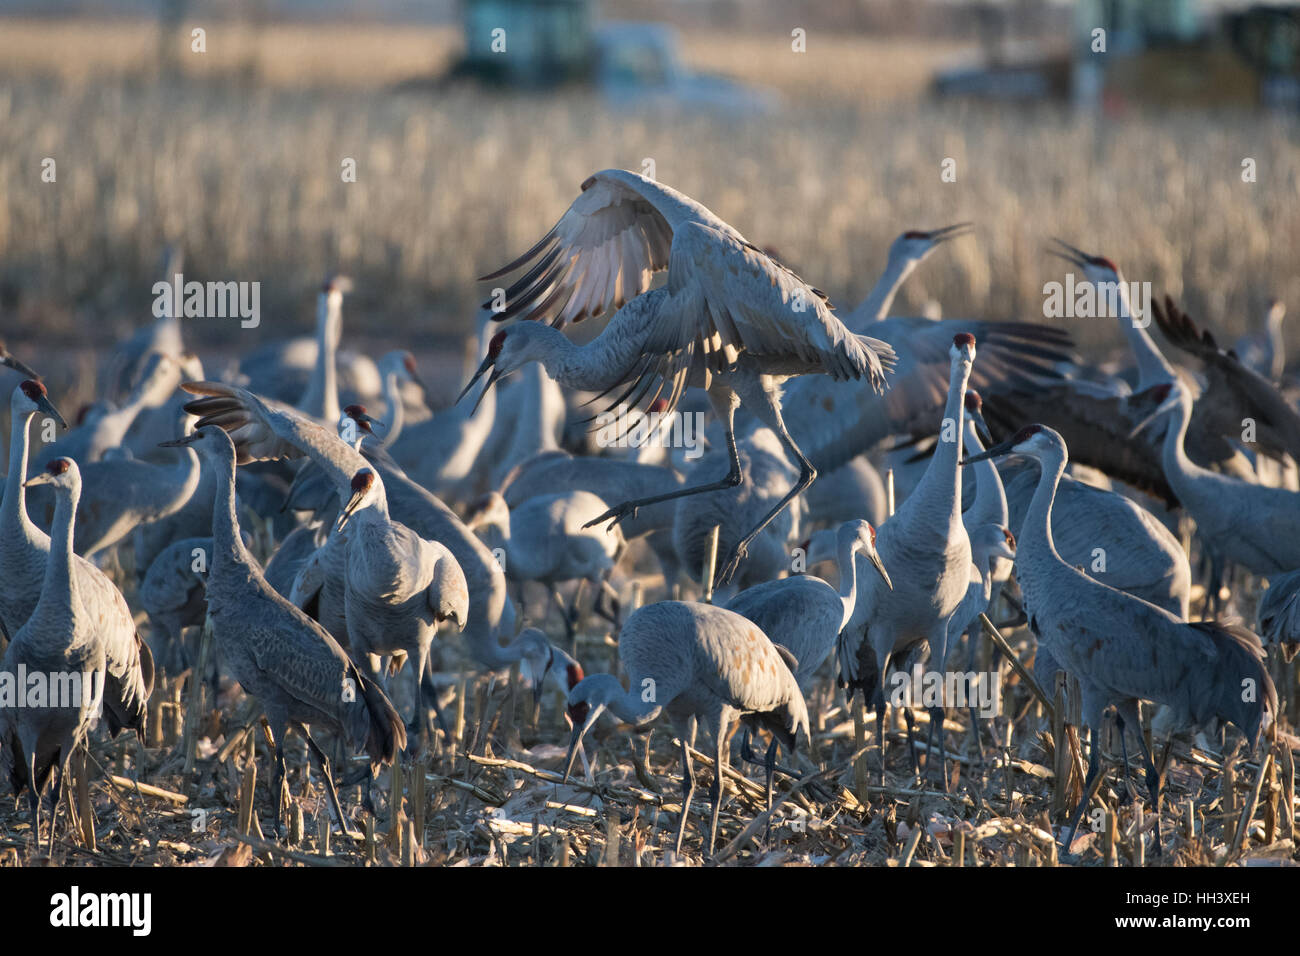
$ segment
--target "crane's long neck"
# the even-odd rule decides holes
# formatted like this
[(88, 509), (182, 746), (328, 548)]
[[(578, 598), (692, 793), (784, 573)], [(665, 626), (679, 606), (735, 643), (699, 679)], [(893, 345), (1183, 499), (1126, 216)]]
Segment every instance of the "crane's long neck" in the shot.
[(838, 542), (839, 594), (843, 607), (843, 614), (839, 631), (847, 627), (853, 615), (857, 601), (857, 573), (854, 542), (850, 537)]
[(891, 255), (883, 272), (867, 296), (849, 315), (846, 324), (853, 331), (860, 331), (862, 327), (886, 318), (896, 295), (902, 284), (915, 268), (918, 261), (906, 255)]
[(14, 410), (11, 417), (11, 430), (8, 473), (6, 479), (3, 503), (0, 507), (0, 537), (6, 541), (13, 540), (16, 535), (20, 535), (24, 541), (31, 541), (37, 528), (30, 520), (26, 511), (24, 481), (27, 475), (29, 425), (34, 413)]
[(50, 531), (50, 546), (45, 577), (37, 604), (29, 620), (38, 622), (45, 618), (65, 619), (69, 612), (75, 617), (81, 607), (78, 585), (74, 571), (75, 558), (73, 544), (76, 509), (80, 498), (79, 484), (69, 488), (57, 490), (54, 516)]
[[(233, 460), (214, 462), (216, 481), (213, 510), (213, 542), (212, 569), (234, 567), (245, 573), (255, 566), (242, 540), (236, 510), (236, 493), (235, 464)], [(210, 574), (210, 583), (219, 579), (217, 574)]]
[(644, 357), (643, 345), (658, 307), (667, 293), (667, 289), (657, 289), (639, 296), (619, 310), (599, 336), (586, 345), (576, 345), (562, 333), (548, 326), (539, 325), (535, 332), (539, 339), (538, 357), (552, 378), (569, 387), (580, 390), (603, 392), (626, 380), (636, 363)]
[[(996, 523), (1005, 527), (1008, 523), (1008, 506), (1004, 488), (995, 463), (990, 459), (985, 459), (968, 466), (975, 470), (976, 493), (972, 505), (966, 512), (972, 520), (982, 524)], [(973, 419), (967, 419), (964, 428), (964, 450), (969, 450), (969, 454), (977, 454), (984, 450)]]
[(316, 364), (306, 393), (300, 403), (304, 410), (331, 423), (337, 422), (340, 416), (337, 382), (336, 349), (341, 332), (341, 295), (323, 292), (318, 307)]
[(1176, 373), (1147, 331), (1145, 326), (1150, 322), (1151, 309), (1150, 302), (1144, 303), (1144, 315), (1139, 319), (1134, 319), (1128, 283), (1118, 276), (1116, 294), (1120, 323), (1134, 353), (1138, 366), (1139, 380), (1138, 391), (1143, 391), (1155, 385), (1176, 380)]
[(635, 726), (641, 726), (655, 719), (662, 712), (662, 705), (653, 701), (645, 701), (640, 681), (633, 678), (628, 689), (613, 697), (607, 706), (610, 711), (621, 720)]
[(390, 371), (385, 378), (385, 400), (387, 405), (388, 427), (380, 446), (387, 448), (397, 441), (404, 425), (404, 405), (397, 373)]
[(1173, 411), (1165, 433), (1162, 449), (1162, 466), (1168, 479), (1176, 490), (1187, 482), (1207, 473), (1206, 469), (1199, 466), (1188, 457), (1185, 451), (1185, 439), (1190, 425), (1191, 413), (1190, 403), (1180, 402)]
[(939, 441), (931, 461), (914, 492), (914, 496), (921, 496), (922, 504), (937, 518), (940, 511), (946, 511), (950, 521), (960, 522), (961, 508), (961, 488), (960, 461), (962, 449), (961, 439), (964, 421), (964, 398), (971, 366), (963, 361), (954, 359), (950, 373), (950, 384)]
[(1058, 484), (1066, 465), (1066, 457), (1059, 453), (1039, 460), (1040, 475), (1022, 526), (1020, 548), (1017, 557), (1017, 566), (1044, 560), (1063, 561), (1055, 548), (1051, 525), (1051, 513)]

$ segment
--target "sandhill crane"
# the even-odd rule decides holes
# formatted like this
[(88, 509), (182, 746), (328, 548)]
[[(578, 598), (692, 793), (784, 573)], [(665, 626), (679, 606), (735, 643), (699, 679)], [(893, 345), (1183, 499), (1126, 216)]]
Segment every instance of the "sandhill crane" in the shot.
[(285, 771), (283, 742), (290, 724), (302, 733), (322, 772), (333, 811), (341, 828), (350, 832), (339, 803), (328, 759), (311, 736), (310, 725), (324, 726), (342, 737), (351, 750), (366, 749), (372, 772), (381, 764), (388, 764), (407, 743), (404, 724), (380, 686), (364, 677), (337, 642), (318, 624), (268, 586), (260, 567), (243, 543), (236, 514), (235, 478), (237, 454), (234, 444), (221, 428), (209, 424), (174, 442), (194, 447), (216, 474), (217, 484), (213, 516), (213, 547), (208, 571), (206, 594), (213, 635), (222, 658), (232, 675), (264, 708), (277, 751), (269, 794), (277, 832), (279, 828), (279, 796)]
[(324, 546), (299, 571), (292, 592), (294, 602), (305, 609), (360, 660), (369, 659), (373, 676), (379, 676), (376, 656), (404, 652), (416, 660), (416, 707), (410, 728), (414, 747), (423, 739), (427, 718), (419, 688), (437, 623), (448, 619), (462, 627), (468, 618), (469, 588), (455, 556), (442, 544), (424, 538), (390, 516), (384, 483), (370, 463), (337, 435), (292, 410), (272, 408), (244, 389), (209, 382), (184, 384), (186, 391), (203, 397), (186, 405), (186, 410), (200, 416), (198, 425), (217, 424), (233, 433), (241, 462), (308, 455), (330, 478), (343, 505), (335, 528)]
[(1062, 437), (1046, 426), (1030, 425), (1009, 440), (969, 459), (992, 458), (1011, 453), (1026, 456), (1037, 463), (1041, 474), (1019, 541), (1015, 567), (1031, 629), (1061, 667), (1080, 682), (1083, 724), (1091, 731), (1092, 747), (1083, 800), (1075, 812), (1064, 846), (1070, 846), (1100, 767), (1101, 749), (1099, 731), (1104, 711), (1114, 705), (1121, 731), (1130, 723), (1142, 749), (1152, 810), (1159, 813), (1159, 780), (1141, 729), (1138, 703), (1144, 699), (1169, 706), (1179, 722), (1205, 725), (1218, 718), (1233, 724), (1254, 744), (1263, 725), (1276, 713), (1277, 697), (1258, 636), (1240, 626), (1211, 622), (1186, 623), (1162, 609), (1092, 579), (1064, 561), (1052, 543), (1051, 514), (1056, 487), (1069, 455)]
[(1202, 468), (1189, 459), (1182, 445), (1192, 416), (1192, 395), (1176, 382), (1156, 387), (1155, 394), (1161, 405), (1140, 428), (1169, 414), (1163, 445), (1162, 462), (1166, 476), (1186, 511), (1194, 518), (1206, 548), (1261, 575), (1279, 574), (1300, 567), (1300, 493), (1246, 482)]
[(691, 756), (699, 721), (705, 723), (715, 742), (715, 770), (708, 852), (713, 854), (727, 762), (726, 740), (733, 722), (739, 718), (754, 730), (767, 729), (774, 735), (767, 759), (769, 808), (777, 742), (792, 751), (800, 730), (809, 734), (809, 718), (805, 702), (791, 669), (792, 663), (754, 623), (733, 611), (705, 604), (666, 601), (645, 606), (629, 616), (619, 635), (619, 658), (631, 681), (626, 692), (612, 673), (588, 676), (568, 693), (568, 716), (573, 726), (565, 766), (566, 780), (583, 736), (606, 708), (622, 721), (641, 728), (666, 711), (681, 742), (684, 799), (675, 849), (679, 854), (695, 784)]
[[(787, 430), (781, 414), (780, 385), (789, 377), (819, 372), (835, 379), (868, 379), (873, 389), (884, 390), (886, 368), (892, 366), (893, 349), (881, 340), (851, 334), (835, 316), (822, 294), (766, 255), (702, 205), (675, 191), (632, 172), (606, 169), (583, 182), (583, 193), (538, 245), (485, 280), (534, 264), (505, 294), (506, 306), (495, 318), (551, 318), (556, 327), (601, 313), (631, 297), (593, 342), (580, 347), (543, 322), (521, 322), (494, 336), (487, 357), (465, 389), (492, 368), (487, 389), (500, 377), (532, 361), (540, 361), (554, 378), (571, 387), (604, 392), (626, 385), (634, 406), (659, 382), (652, 400), (667, 389), (668, 410), (674, 409), (686, 385), (704, 387), (725, 430), (731, 468), (721, 481), (669, 493), (676, 497), (733, 486), (743, 482), (734, 429), (735, 410), (741, 403), (776, 433), (801, 470), (797, 484), (735, 546), (719, 571), (719, 583), (730, 579), (755, 535), (815, 480), (816, 472)], [(626, 501), (610, 509), (606, 517), (616, 521), (658, 498)], [(668, 269), (668, 284), (647, 292), (653, 273)]]
[[(49, 400), (45, 387), (37, 381), (27, 379), (16, 388), (11, 399), (11, 435), (8, 471), (3, 502), (0, 508), (0, 619), (11, 635), (27, 620), (35, 607), (41, 588), (50, 538), (28, 518), (23, 478), (28, 458), (28, 433), (31, 420), (39, 411), (62, 424), (62, 418)], [(135, 631), (132, 616), (121, 594), (105, 575), (82, 557), (75, 560), (81, 593), (98, 608), (105, 633), (117, 642)]]
[(45, 464), (56, 457), (70, 457), (82, 467), (101, 459), (107, 451), (121, 446), (132, 423), (144, 409), (155, 408), (164, 403), (175, 390), (181, 379), (181, 367), (177, 358), (160, 353), (153, 353), (146, 359), (140, 379), (126, 401), (120, 407), (110, 410), (105, 404), (87, 414), (82, 423), (52, 444), (46, 445), (30, 464), (28, 475), (43, 470)]
[(297, 402), (297, 407), (315, 418), (329, 422), (336, 422), (340, 415), (336, 355), (342, 331), (342, 304), (344, 295), (352, 291), (352, 282), (346, 276), (331, 276), (324, 284), (318, 296), (317, 325), (318, 346), (313, 372), (306, 390)]
[(0, 367), (11, 369), (21, 375), (26, 379), (39, 381), (42, 377), (24, 363), (8, 352), (3, 343), (0, 341)]
[(486, 472), (490, 488), (499, 488), (516, 465), (540, 453), (559, 449), (568, 410), (561, 389), (540, 365), (530, 365), (522, 369), (517, 381), (513, 381), (498, 396), (492, 428), (480, 452), (478, 469)]
[(82, 589), (72, 542), (74, 518), (80, 491), (80, 477), (75, 461), (59, 457), (25, 483), (29, 487), (49, 484), (55, 489), (57, 504), (39, 598), (30, 616), (14, 635), (0, 667), (22, 694), (31, 693), (33, 675), (44, 676), (49, 691), (18, 706), (0, 707), (0, 759), (17, 795), (28, 787), (33, 831), (39, 846), (41, 793), (49, 776), (54, 773), (54, 796), (47, 852), (52, 849), (56, 819), (68, 760), (77, 746), (84, 744), (88, 731), (102, 710), (114, 738), (124, 728), (142, 729), (153, 682), (153, 663), (149, 652), (134, 630), (102, 626), (104, 620), (117, 614), (123, 599), (101, 601), (101, 592)]
[[(841, 671), (850, 686), (864, 686), (870, 662), (863, 668), (859, 655), (869, 649), (876, 667), (874, 694), (883, 779), (885, 768), (883, 730), (886, 676), (890, 658), (921, 640), (927, 642), (937, 663), (943, 660), (950, 618), (966, 595), (970, 582), (971, 554), (968, 535), (962, 522), (960, 466), (966, 391), (976, 353), (975, 337), (967, 332), (953, 337), (950, 353), (949, 389), (939, 443), (922, 479), (915, 490), (879, 529), (876, 548), (895, 581), (894, 589), (883, 589), (873, 582), (846, 630), (840, 651)], [(943, 719), (943, 707), (930, 707), (931, 725)], [(910, 755), (915, 768), (915, 750)]]
[[(767, 582), (745, 589), (727, 602), (726, 607), (754, 622), (774, 641), (790, 652), (797, 663), (794, 674), (801, 687), (808, 686), (819, 667), (835, 648), (840, 633), (852, 617), (858, 594), (855, 556), (861, 554), (868, 559), (887, 587), (893, 587), (886, 568), (875, 547), (876, 531), (867, 521), (858, 519), (845, 522), (825, 535), (834, 537), (834, 554), (839, 570), (838, 590), (817, 576), (802, 574)], [(809, 564), (813, 563), (815, 555), (809, 554)]]
[(1275, 383), (1282, 378), (1286, 364), (1285, 339), (1282, 328), (1287, 305), (1280, 300), (1274, 299), (1269, 302), (1261, 328), (1254, 333), (1239, 337), (1233, 348), (1243, 365)]
[(844, 325), (856, 332), (869, 331), (874, 323), (885, 319), (898, 289), (910, 274), (942, 243), (970, 233), (974, 227), (969, 223), (960, 223), (930, 231), (909, 230), (898, 236), (890, 245), (886, 267), (867, 297), (844, 318)]
[(1261, 598), (1257, 613), (1257, 626), (1266, 646), (1274, 645), (1279, 647), (1284, 661), (1291, 662), (1300, 648), (1300, 569), (1270, 579), (1268, 588)]
[(605, 501), (590, 492), (579, 490), (531, 497), (510, 509), (501, 493), (491, 491), (476, 506), (466, 520), (470, 529), (483, 528), (487, 533), (487, 545), (503, 554), (502, 564), (507, 578), (518, 583), (522, 592), (524, 582), (537, 581), (545, 586), (561, 612), (569, 638), (573, 637), (578, 608), (566, 609), (555, 585), (572, 580), (588, 580), (595, 588), (595, 610), (613, 621), (616, 611), (602, 612), (602, 600), (610, 589), (607, 579), (626, 543), (619, 528), (588, 527), (589, 523), (608, 509)]

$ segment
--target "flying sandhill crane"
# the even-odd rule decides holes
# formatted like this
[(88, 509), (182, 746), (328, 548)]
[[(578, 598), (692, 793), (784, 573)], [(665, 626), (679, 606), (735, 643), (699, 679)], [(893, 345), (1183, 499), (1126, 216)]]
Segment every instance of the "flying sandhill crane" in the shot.
[(1016, 454), (1030, 457), (1040, 468), (1040, 478), (1018, 544), (1016, 571), (1031, 629), (1056, 662), (1080, 683), (1083, 725), (1090, 730), (1092, 746), (1083, 799), (1075, 813), (1064, 845), (1069, 848), (1100, 768), (1100, 727), (1105, 709), (1115, 706), (1121, 733), (1130, 723), (1142, 749), (1152, 810), (1159, 814), (1159, 780), (1140, 725), (1139, 702), (1145, 700), (1169, 706), (1179, 724), (1207, 725), (1216, 719), (1233, 723), (1254, 745), (1260, 730), (1277, 711), (1277, 692), (1264, 664), (1264, 651), (1257, 636), (1241, 626), (1208, 621), (1187, 624), (1160, 608), (1094, 580), (1064, 561), (1053, 545), (1050, 514), (1057, 484), (1069, 456), (1062, 438), (1047, 426), (1029, 425), (1011, 439), (969, 460)]
[(1266, 646), (1277, 645), (1285, 662), (1291, 662), (1300, 648), (1300, 569), (1291, 572), (1271, 578), (1267, 589), (1261, 598), (1257, 614), (1258, 629)]
[(1163, 442), (1162, 462), (1165, 474), (1186, 511), (1193, 517), (1206, 548), (1261, 575), (1273, 575), (1300, 568), (1300, 493), (1251, 483), (1203, 468), (1189, 460), (1183, 445), (1192, 415), (1192, 395), (1176, 383), (1157, 387), (1154, 392), (1161, 405), (1140, 428), (1168, 414), (1169, 418)]
[[(744, 481), (735, 444), (735, 411), (741, 404), (776, 433), (800, 468), (800, 478), (787, 495), (737, 543), (719, 571), (719, 583), (730, 580), (753, 537), (815, 479), (817, 473), (787, 430), (781, 414), (780, 385), (789, 377), (819, 372), (835, 379), (868, 379), (873, 389), (883, 390), (894, 351), (885, 342), (851, 333), (834, 315), (823, 294), (766, 255), (698, 202), (641, 175), (608, 169), (587, 179), (580, 195), (556, 225), (531, 251), (484, 279), (492, 279), (529, 265), (528, 271), (505, 293), (505, 307), (494, 318), (551, 319), (556, 329), (539, 322), (521, 322), (494, 336), (486, 358), (465, 390), (492, 368), (488, 389), (498, 378), (532, 361), (540, 361), (554, 378), (569, 387), (605, 393), (622, 386), (630, 406), (665, 395), (671, 413), (688, 385), (704, 387), (726, 434), (731, 469), (722, 480), (669, 493), (675, 497), (734, 486)], [(566, 324), (616, 308), (628, 299), (593, 343), (577, 347), (557, 330)], [(664, 499), (659, 496), (616, 504), (605, 517), (618, 521), (640, 506)], [(668, 269), (667, 284), (647, 292), (653, 273)]]
[(216, 383), (185, 383), (184, 389), (202, 397), (186, 405), (186, 410), (200, 416), (198, 427), (214, 423), (232, 434), (240, 462), (307, 456), (330, 477), (342, 506), (337, 523), (325, 545), (300, 570), (292, 591), (294, 603), (308, 611), (360, 661), (369, 659), (372, 676), (378, 677), (378, 656), (405, 652), (417, 662), (415, 709), (410, 728), (413, 748), (423, 739), (427, 716), (420, 689), (430, 646), (439, 621), (450, 620), (462, 628), (467, 619), (469, 596), (465, 575), (450, 550), (391, 518), (384, 483), (371, 463), (335, 434), (292, 410), (272, 408), (245, 390)]
[(844, 318), (844, 324), (856, 333), (869, 331), (874, 323), (885, 319), (898, 290), (909, 275), (942, 243), (970, 233), (973, 227), (970, 223), (960, 223), (931, 231), (909, 230), (900, 235), (890, 244), (886, 267), (867, 297)]
[[(870, 590), (861, 598), (842, 642), (840, 658), (842, 673), (850, 687), (862, 686), (865, 693), (868, 674), (873, 678), (882, 780), (884, 775), (884, 736), (885, 682), (891, 657), (921, 641), (927, 642), (936, 663), (944, 659), (950, 619), (966, 595), (970, 581), (971, 555), (968, 535), (962, 522), (960, 465), (966, 390), (976, 353), (975, 337), (967, 332), (955, 335), (950, 350), (949, 390), (940, 437), (933, 456), (915, 490), (879, 529), (876, 546), (896, 585), (887, 590), (872, 581)], [(930, 707), (931, 726), (943, 720), (943, 707)], [(915, 749), (909, 755), (916, 766)], [(874, 658), (863, 662), (864, 653)]]
[(594, 585), (595, 610), (616, 624), (616, 610), (602, 611), (602, 600), (612, 592), (607, 580), (626, 544), (619, 528), (588, 527), (592, 520), (607, 511), (606, 502), (590, 492), (579, 490), (530, 497), (511, 509), (500, 492), (491, 492), (480, 501), (466, 519), (470, 529), (483, 528), (490, 548), (503, 554), (502, 563), (507, 579), (518, 583), (522, 597), (524, 582), (535, 581), (545, 586), (560, 611), (570, 640), (578, 618), (577, 595), (572, 608), (566, 609), (556, 586), (563, 581), (584, 580)]
[(333, 810), (341, 828), (349, 833), (326, 756), (311, 736), (310, 726), (323, 726), (340, 736), (353, 751), (364, 749), (370, 758), (371, 774), (407, 745), (404, 723), (380, 687), (362, 675), (343, 649), (322, 627), (272, 589), (243, 542), (236, 514), (235, 488), (236, 448), (223, 429), (209, 424), (174, 442), (193, 446), (218, 477), (213, 516), (213, 546), (208, 569), (206, 595), (213, 636), (223, 663), (248, 693), (255, 696), (264, 709), (276, 747), (274, 771), (269, 792), (273, 818), (279, 831), (279, 797), (285, 770), (283, 744), (289, 725), (299, 729), (319, 764)]
[(0, 707), (0, 772), (7, 772), (16, 796), (28, 788), (33, 830), (39, 847), (41, 792), (53, 772), (54, 797), (47, 852), (52, 849), (55, 826), (67, 764), (75, 748), (85, 743), (88, 731), (102, 710), (113, 738), (124, 728), (143, 729), (147, 702), (153, 686), (153, 663), (148, 649), (133, 630), (102, 626), (104, 620), (113, 618), (124, 604), (119, 593), (105, 605), (101, 593), (82, 589), (73, 548), (73, 526), (80, 490), (80, 474), (72, 459), (53, 459), (43, 472), (26, 481), (26, 486), (51, 485), (56, 493), (57, 507), (39, 599), (28, 620), (16, 631), (0, 665), (0, 670), (22, 694), (32, 693), (34, 675), (44, 677), (47, 691), (16, 706)]
[(769, 808), (777, 742), (792, 752), (799, 731), (809, 734), (809, 719), (805, 701), (792, 671), (793, 663), (753, 622), (730, 610), (706, 604), (665, 601), (643, 607), (632, 614), (622, 628), (618, 643), (620, 660), (631, 681), (626, 691), (613, 674), (592, 675), (579, 683), (568, 694), (568, 715), (573, 727), (564, 771), (566, 780), (582, 738), (604, 710), (641, 729), (666, 711), (680, 739), (684, 795), (675, 851), (679, 853), (695, 784), (690, 750), (694, 745), (698, 722), (704, 722), (715, 741), (715, 770), (708, 852), (714, 851), (727, 757), (726, 741), (733, 723), (739, 718), (753, 730), (768, 729), (774, 737), (767, 759)]
[(39, 381), (41, 376), (10, 353), (5, 347), (4, 343), (0, 342), (0, 366), (17, 372), (26, 379)]

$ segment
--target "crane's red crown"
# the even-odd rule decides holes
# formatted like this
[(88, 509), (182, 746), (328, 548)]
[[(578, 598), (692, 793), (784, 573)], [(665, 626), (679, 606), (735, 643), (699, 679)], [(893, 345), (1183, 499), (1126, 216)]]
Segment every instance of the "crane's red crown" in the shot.
[(976, 339), (974, 335), (967, 332), (955, 334), (953, 341), (954, 345), (960, 348), (968, 345), (972, 347), (976, 345)]
[(968, 389), (965, 395), (964, 405), (967, 410), (972, 411), (979, 411), (982, 407), (982, 399), (978, 392), (974, 389)]
[(663, 398), (656, 398), (651, 404), (649, 408), (649, 413), (664, 413), (668, 408), (668, 401)]
[(61, 457), (52, 460), (47, 464), (46, 469), (49, 474), (56, 476), (61, 475), (67, 472), (71, 466), (70, 459)]
[(1043, 426), (1036, 424), (1032, 424), (1022, 427), (1016, 434), (1012, 440), (1013, 444), (1019, 444), (1027, 440), (1042, 431)]
[(1015, 551), (1017, 546), (1015, 537), (1009, 529), (1003, 526), (1002, 530), (1006, 543), (1010, 549), (1010, 550)]
[(566, 679), (567, 689), (571, 691), (576, 685), (584, 679), (585, 675), (582, 666), (575, 661), (566, 665)]
[(403, 364), (407, 371), (413, 374), (416, 372), (416, 361), (412, 353), (406, 352), (403, 358)]
[(930, 234), (926, 232), (917, 230), (909, 230), (903, 234), (903, 238), (911, 240), (926, 239), (930, 238)]
[(567, 713), (575, 728), (581, 727), (585, 723), (589, 710), (589, 705), (584, 701), (580, 701), (567, 707)]
[(374, 472), (368, 469), (356, 472), (351, 481), (351, 488), (354, 493), (360, 493), (368, 490), (373, 485), (375, 478)]
[(25, 380), (20, 384), (20, 388), (27, 397), (34, 401), (46, 395), (47, 391), (45, 387), (42, 383), (32, 380)]
[(1106, 256), (1089, 256), (1088, 260), (1090, 264), (1108, 269), (1118, 274), (1119, 271), (1117, 265)]
[(504, 344), (506, 333), (505, 329), (496, 333), (489, 342), (488, 350), (487, 354), (489, 358), (494, 359), (499, 355)]

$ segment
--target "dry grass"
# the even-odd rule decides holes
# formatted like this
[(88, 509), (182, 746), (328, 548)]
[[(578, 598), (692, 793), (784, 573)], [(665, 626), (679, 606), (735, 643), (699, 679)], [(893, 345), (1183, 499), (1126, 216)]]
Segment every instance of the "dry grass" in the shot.
[[(657, 177), (701, 199), (757, 242), (770, 245), (842, 304), (862, 297), (881, 267), (886, 244), (902, 229), (973, 219), (981, 231), (942, 253), (907, 284), (899, 307), (910, 310), (936, 299), (948, 314), (1040, 317), (1043, 283), (1061, 274), (1040, 246), (1052, 234), (1113, 256), (1132, 278), (1185, 298), (1194, 315), (1231, 332), (1256, 319), (1270, 295), (1300, 300), (1294, 252), (1300, 247), (1300, 162), (1296, 122), (1255, 114), (1071, 117), (1053, 108), (997, 110), (906, 100), (875, 103), (883, 75), (913, 91), (935, 57), (907, 47), (882, 56), (880, 44), (813, 38), (809, 54), (788, 53), (788, 38), (720, 40), (687, 36), (689, 58), (797, 91), (825, 91), (764, 120), (619, 114), (593, 95), (501, 96), (463, 87), (395, 92), (385, 83), (427, 71), (440, 57), (434, 31), (397, 40), (381, 32), (334, 27), (308, 38), (300, 28), (273, 30), (252, 45), (269, 76), (314, 77), (308, 89), (250, 82), (230, 73), (158, 83), (128, 71), (152, 41), (140, 36), (121, 47), (69, 26), (58, 38), (60, 79), (15, 78), (12, 63), (0, 85), (0, 294), (11, 323), (68, 339), (108, 341), (146, 314), (158, 251), (167, 236), (185, 243), (192, 277), (262, 279), (265, 321), (253, 336), (274, 336), (310, 315), (308, 288), (327, 267), (342, 266), (361, 280), (356, 314), (374, 317), (377, 335), (462, 330), (480, 293), (473, 278), (528, 245), (559, 215), (591, 170), (655, 160)], [(119, 70), (77, 77), (97, 47)], [(35, 35), (5, 29), (0, 46), (38, 49)], [(1239, 162), (1247, 155), (1258, 161), (1259, 182), (1242, 183)], [(1083, 340), (1114, 342), (1111, 328), (1076, 327)], [(41, 159), (58, 160), (58, 183), (40, 182)], [(358, 160), (358, 182), (341, 182), (342, 158)], [(226, 328), (196, 328), (195, 337), (210, 344), (228, 334)], [(958, 182), (940, 182), (940, 162), (956, 159)]]

